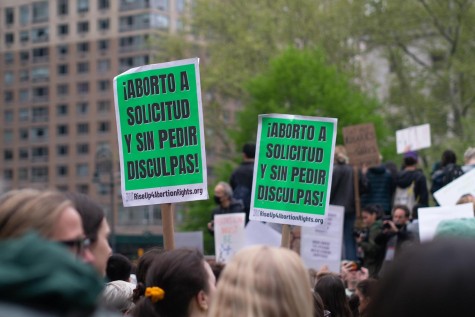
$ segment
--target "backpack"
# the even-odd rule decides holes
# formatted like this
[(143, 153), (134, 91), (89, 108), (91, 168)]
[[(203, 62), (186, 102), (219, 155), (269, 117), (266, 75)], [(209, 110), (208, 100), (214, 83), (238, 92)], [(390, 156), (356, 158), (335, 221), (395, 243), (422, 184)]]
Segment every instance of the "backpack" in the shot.
[(404, 205), (408, 207), (411, 212), (413, 208), (413, 206), (417, 203), (414, 191), (415, 181), (413, 181), (409, 186), (405, 188), (397, 187), (395, 192), (393, 206), (398, 205)]
[(448, 184), (457, 178), (464, 174), (464, 173), (460, 166), (453, 164), (448, 164), (448, 165), (444, 167), (443, 172), (442, 182), (443, 186), (442, 187)]

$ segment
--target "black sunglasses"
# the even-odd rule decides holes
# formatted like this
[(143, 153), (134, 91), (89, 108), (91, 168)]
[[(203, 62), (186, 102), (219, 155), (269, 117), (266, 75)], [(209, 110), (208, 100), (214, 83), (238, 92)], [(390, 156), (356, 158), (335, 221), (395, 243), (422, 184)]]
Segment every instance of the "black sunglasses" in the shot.
[(81, 255), (90, 245), (91, 244), (90, 239), (89, 239), (85, 237), (81, 237), (83, 238), (79, 238), (71, 240), (68, 240), (58, 241), (62, 244), (71, 249), (75, 251), (77, 255)]

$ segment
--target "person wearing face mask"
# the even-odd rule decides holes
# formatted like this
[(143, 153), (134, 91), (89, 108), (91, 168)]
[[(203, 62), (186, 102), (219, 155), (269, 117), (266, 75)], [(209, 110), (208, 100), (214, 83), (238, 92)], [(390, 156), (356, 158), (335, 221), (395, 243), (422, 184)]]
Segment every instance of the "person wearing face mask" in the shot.
[(231, 213), (239, 213), (244, 212), (243, 204), (241, 200), (237, 200), (233, 198), (233, 191), (231, 187), (228, 183), (224, 182), (219, 182), (214, 189), (214, 200), (217, 205), (217, 207), (213, 209), (212, 214), (211, 220), (208, 224), (209, 231), (213, 234), (214, 232), (214, 216), (217, 215)]

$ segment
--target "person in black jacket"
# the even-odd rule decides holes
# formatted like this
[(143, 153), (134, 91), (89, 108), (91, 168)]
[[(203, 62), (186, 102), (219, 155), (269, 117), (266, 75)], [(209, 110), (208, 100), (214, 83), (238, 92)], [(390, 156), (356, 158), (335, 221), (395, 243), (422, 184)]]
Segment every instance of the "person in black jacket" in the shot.
[(246, 215), (246, 224), (249, 220), (249, 215), (252, 189), (256, 144), (244, 144), (242, 151), (243, 155), (243, 161), (233, 172), (230, 179), (230, 184), (233, 190), (233, 197), (238, 200), (242, 200), (242, 201)]
[(241, 200), (237, 200), (233, 198), (233, 191), (231, 187), (228, 183), (224, 182), (219, 182), (216, 186), (214, 190), (214, 198), (215, 202), (218, 206), (213, 209), (212, 213), (211, 220), (208, 224), (208, 228), (212, 234), (214, 231), (214, 217), (215, 215), (231, 213), (239, 213), (244, 212), (244, 208)]
[[(410, 186), (414, 182), (414, 188), (415, 202), (421, 207), (428, 207), (428, 190), (427, 185), (426, 178), (422, 171), (418, 167), (418, 156), (416, 152), (410, 151), (404, 154), (404, 167), (402, 171), (398, 173), (396, 181), (396, 186), (404, 189)], [(414, 206), (408, 206), (410, 209)]]

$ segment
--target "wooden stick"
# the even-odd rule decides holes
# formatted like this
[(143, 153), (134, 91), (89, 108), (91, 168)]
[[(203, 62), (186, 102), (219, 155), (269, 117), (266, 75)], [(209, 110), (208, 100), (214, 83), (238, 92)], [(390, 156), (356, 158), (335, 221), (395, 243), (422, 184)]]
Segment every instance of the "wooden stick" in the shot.
[(358, 167), (354, 166), (353, 168), (354, 180), (354, 191), (356, 220), (355, 223), (356, 227), (361, 228), (362, 226), (361, 206), (359, 188), (359, 172)]
[(175, 248), (174, 233), (174, 205), (169, 203), (170, 204), (164, 204), (160, 205), (162, 217), (162, 224), (163, 232), (164, 246), (165, 250), (172, 250)]
[(282, 228), (281, 247), (288, 248), (290, 248), (290, 225), (286, 224), (284, 224), (283, 223)]

